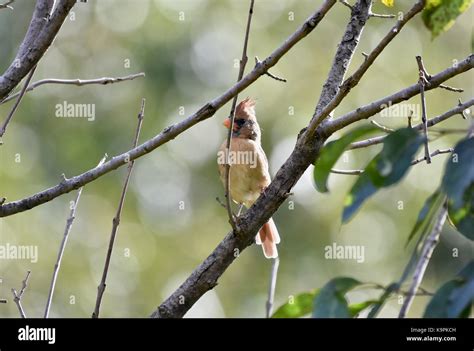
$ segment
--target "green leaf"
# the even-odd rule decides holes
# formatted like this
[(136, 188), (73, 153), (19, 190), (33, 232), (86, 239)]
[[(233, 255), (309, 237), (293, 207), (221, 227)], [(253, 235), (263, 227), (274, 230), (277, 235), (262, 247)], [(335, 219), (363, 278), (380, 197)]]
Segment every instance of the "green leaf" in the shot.
[(338, 277), (340, 278), (335, 278), (330, 281), (321, 289), (314, 302), (313, 318), (349, 318), (352, 316), (346, 299), (344, 295), (350, 290), (357, 286), (362, 284), (362, 283), (352, 278), (344, 277)]
[(414, 236), (422, 229), (427, 229), (432, 222), (434, 217), (438, 212), (444, 201), (445, 197), (443, 193), (439, 189), (429, 197), (426, 201), (418, 216), (416, 223), (408, 237), (405, 247), (406, 247)]
[(363, 202), (381, 188), (390, 186), (398, 182), (405, 174), (410, 166), (414, 156), (422, 143), (424, 139), (421, 135), (411, 128), (403, 128), (390, 133), (384, 140), (383, 149), (367, 166), (364, 172), (358, 179), (346, 197), (342, 218), (343, 223), (349, 222), (349, 220), (361, 206)]
[(461, 271), (456, 279), (450, 281), (444, 284), (435, 294), (427, 306), (424, 314), (424, 318), (459, 318), (466, 315), (466, 309), (474, 302), (474, 259)]
[(317, 292), (316, 290), (311, 292), (305, 292), (290, 298), (288, 302), (279, 307), (276, 312), (272, 316), (272, 318), (298, 318), (310, 314), (313, 309), (313, 303)]
[(454, 23), (457, 17), (468, 9), (472, 3), (472, 0), (428, 0), (422, 14), (422, 18), (425, 25), (432, 33), (432, 38), (434, 38), (443, 32), (449, 30)]
[(315, 165), (313, 176), (314, 178), (316, 188), (320, 193), (328, 192), (327, 181), (331, 170), (347, 147), (358, 138), (373, 132), (378, 129), (371, 125), (364, 125), (355, 129), (354, 129), (339, 139), (328, 143), (322, 148), (320, 155)]
[(360, 303), (356, 303), (349, 305), (349, 312), (350, 316), (354, 318), (355, 317), (361, 312), (369, 307), (378, 303), (380, 302), (377, 300), (368, 300)]
[(454, 149), (452, 156), (447, 163), (444, 176), (442, 182), (442, 188), (446, 193), (448, 197), (448, 212), (451, 223), (457, 228), (457, 230), (471, 240), (474, 240), (474, 138), (468, 138), (459, 142)]

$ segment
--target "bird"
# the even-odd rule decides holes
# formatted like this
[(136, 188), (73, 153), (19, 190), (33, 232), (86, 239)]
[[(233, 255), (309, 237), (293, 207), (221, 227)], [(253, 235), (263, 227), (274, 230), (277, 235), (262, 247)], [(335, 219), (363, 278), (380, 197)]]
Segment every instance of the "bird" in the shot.
[[(227, 129), (232, 128), (232, 133), (231, 148), (229, 152), (230, 175), (229, 190), (231, 198), (236, 203), (244, 206), (249, 209), (260, 195), (271, 182), (268, 166), (268, 161), (265, 153), (261, 145), (261, 131), (256, 118), (255, 107), (256, 102), (250, 98), (246, 98), (237, 105), (235, 110), (234, 125), (231, 127), (231, 117), (225, 119), (223, 124)], [(271, 217), (260, 229), (255, 239), (256, 243), (262, 247), (265, 258), (274, 258), (278, 257), (277, 245), (280, 241), (280, 237), (276, 225)], [(225, 188), (225, 165), (227, 161), (227, 140), (225, 140), (219, 148), (218, 157), (218, 166), (221, 180)]]

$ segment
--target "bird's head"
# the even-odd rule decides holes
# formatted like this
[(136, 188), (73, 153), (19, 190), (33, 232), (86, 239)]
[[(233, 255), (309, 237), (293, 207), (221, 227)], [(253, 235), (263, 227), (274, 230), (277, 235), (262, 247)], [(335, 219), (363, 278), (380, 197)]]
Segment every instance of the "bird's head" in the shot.
[[(255, 110), (255, 106), (256, 102), (250, 98), (247, 98), (238, 104), (236, 108), (235, 113), (234, 123), (232, 127), (233, 137), (236, 137), (245, 139), (260, 140), (260, 129), (256, 119)], [(231, 119), (232, 118), (228, 117), (223, 124), (226, 128), (231, 128)]]

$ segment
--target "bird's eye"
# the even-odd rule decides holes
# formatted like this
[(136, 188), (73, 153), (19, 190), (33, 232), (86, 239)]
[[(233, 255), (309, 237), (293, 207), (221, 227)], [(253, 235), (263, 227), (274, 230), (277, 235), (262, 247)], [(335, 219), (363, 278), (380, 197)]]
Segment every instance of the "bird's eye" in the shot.
[(243, 119), (236, 119), (235, 122), (235, 124), (236, 122), (238, 126), (241, 127), (245, 124), (245, 120)]

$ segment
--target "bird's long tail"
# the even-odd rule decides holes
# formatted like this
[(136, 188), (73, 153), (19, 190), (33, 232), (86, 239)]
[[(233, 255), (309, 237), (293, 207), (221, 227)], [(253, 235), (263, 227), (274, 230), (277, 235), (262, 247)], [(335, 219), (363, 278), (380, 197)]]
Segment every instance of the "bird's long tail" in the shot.
[(274, 258), (278, 257), (278, 253), (276, 244), (280, 243), (280, 237), (278, 231), (274, 222), (271, 217), (268, 222), (263, 225), (256, 237), (256, 242), (258, 245), (262, 245), (263, 252), (266, 258)]

